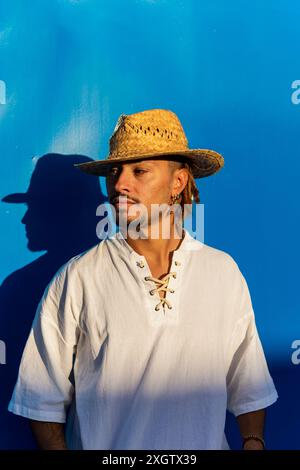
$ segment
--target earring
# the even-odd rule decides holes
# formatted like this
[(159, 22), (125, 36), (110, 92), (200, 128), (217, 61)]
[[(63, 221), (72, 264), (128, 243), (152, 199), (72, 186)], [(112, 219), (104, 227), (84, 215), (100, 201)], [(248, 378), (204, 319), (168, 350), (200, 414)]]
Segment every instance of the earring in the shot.
[(178, 203), (177, 202), (180, 198), (180, 194), (175, 195), (171, 196), (171, 200), (172, 204)]

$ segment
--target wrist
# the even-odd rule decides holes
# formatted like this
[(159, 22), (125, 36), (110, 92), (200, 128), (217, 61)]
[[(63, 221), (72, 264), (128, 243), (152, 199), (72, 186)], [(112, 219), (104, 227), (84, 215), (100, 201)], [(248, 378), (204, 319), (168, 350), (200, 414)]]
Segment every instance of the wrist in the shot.
[(243, 436), (243, 440), (242, 447), (243, 450), (265, 450), (265, 442), (262, 436), (251, 434), (252, 435)]

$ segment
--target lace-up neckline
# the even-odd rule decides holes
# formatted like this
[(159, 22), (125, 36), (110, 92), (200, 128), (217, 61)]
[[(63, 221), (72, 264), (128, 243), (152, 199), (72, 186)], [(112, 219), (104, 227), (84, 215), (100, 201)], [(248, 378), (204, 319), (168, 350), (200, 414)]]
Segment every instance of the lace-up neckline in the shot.
[[(146, 258), (134, 250), (125, 239), (121, 231), (116, 233), (115, 237), (122, 245), (125, 254), (129, 254), (131, 261), (137, 266), (139, 271), (143, 271), (143, 283), (146, 295), (153, 298), (145, 303), (149, 309), (151, 322), (157, 325), (162, 321), (162, 317), (156, 313), (162, 308), (163, 312), (163, 317), (169, 322), (176, 322), (178, 319), (178, 306), (179, 294), (176, 289), (179, 289), (181, 274), (181, 267), (177, 272), (176, 268), (184, 264), (185, 254), (188, 249), (188, 245), (192, 239), (188, 231), (184, 228), (184, 235), (181, 243), (177, 249), (173, 251), (172, 257), (172, 261), (169, 273), (159, 279), (153, 276), (147, 262)], [(136, 271), (137, 277), (137, 281), (140, 277)], [(170, 316), (167, 311), (167, 310), (170, 310)]]
[[(173, 289), (167, 287), (169, 282), (170, 277), (172, 276), (176, 279), (176, 272), (170, 272), (161, 279), (160, 279), (150, 276), (145, 277), (145, 280), (154, 282), (156, 285), (156, 287), (150, 291), (150, 295), (154, 295), (157, 292), (159, 296), (160, 291), (165, 293), (168, 292), (174, 293)], [(155, 310), (159, 311), (161, 304), (163, 308), (166, 304), (170, 310), (171, 308), (172, 310), (172, 306), (169, 300), (166, 299), (166, 297), (162, 297), (161, 299), (160, 297), (160, 302), (156, 305)]]

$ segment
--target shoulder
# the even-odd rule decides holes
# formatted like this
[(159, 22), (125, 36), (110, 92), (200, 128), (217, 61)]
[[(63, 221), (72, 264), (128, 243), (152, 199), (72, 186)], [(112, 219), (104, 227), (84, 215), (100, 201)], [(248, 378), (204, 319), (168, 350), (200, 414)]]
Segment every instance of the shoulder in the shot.
[(203, 270), (201, 271), (202, 279), (205, 278), (205, 282), (209, 285), (210, 292), (213, 292), (221, 306), (221, 310), (228, 323), (233, 326), (240, 325), (241, 328), (246, 327), (249, 321), (254, 319), (254, 314), (251, 296), (247, 282), (237, 262), (232, 255), (227, 252), (208, 245), (204, 245), (202, 251), (202, 262)]
[(191, 257), (199, 267), (203, 267), (215, 272), (216, 274), (219, 273), (224, 274), (225, 272), (227, 276), (237, 276), (241, 275), (241, 273), (238, 264), (231, 254), (227, 252), (209, 245), (201, 242), (195, 239), (190, 239), (188, 249), (191, 253)]
[(240, 296), (248, 295), (248, 286), (243, 274), (240, 269), (239, 265), (232, 255), (225, 251), (195, 240), (190, 244), (194, 246), (194, 248), (191, 252), (189, 265), (195, 276), (198, 281), (211, 286), (211, 288), (221, 296), (224, 294), (225, 298), (237, 299), (242, 297)]
[(84, 277), (95, 268), (95, 265), (100, 262), (101, 258), (102, 246), (103, 240), (96, 245), (91, 248), (72, 257), (57, 270), (48, 286), (57, 287), (62, 287), (62, 285), (67, 283), (69, 285), (73, 284), (78, 285), (80, 279)]
[(208, 260), (216, 266), (223, 270), (225, 270), (228, 274), (232, 273), (232, 274), (240, 272), (238, 264), (231, 254), (225, 251), (216, 248), (209, 245), (204, 245), (204, 254)]
[(67, 278), (69, 282), (80, 282), (86, 284), (97, 275), (97, 278), (103, 278), (111, 268), (113, 258), (120, 256), (121, 249), (120, 244), (115, 235), (98, 241), (99, 243), (85, 251), (73, 257), (59, 269), (56, 275), (57, 280)]

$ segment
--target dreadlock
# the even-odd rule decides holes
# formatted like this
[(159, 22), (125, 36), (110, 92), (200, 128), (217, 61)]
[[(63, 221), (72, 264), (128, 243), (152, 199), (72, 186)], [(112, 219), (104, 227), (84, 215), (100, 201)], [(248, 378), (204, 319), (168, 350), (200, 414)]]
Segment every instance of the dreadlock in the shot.
[(182, 210), (184, 210), (184, 204), (192, 204), (193, 200), (196, 203), (200, 203), (200, 199), (199, 192), (190, 167), (189, 163), (179, 160), (174, 161), (169, 161), (169, 165), (174, 170), (184, 168), (188, 170), (188, 180), (186, 185), (181, 194), (180, 205), (181, 203)]

